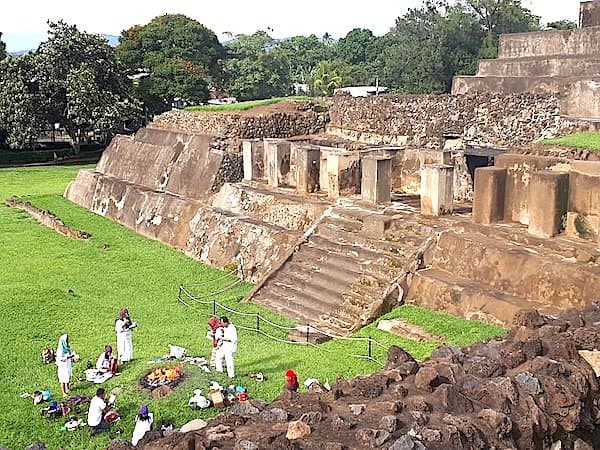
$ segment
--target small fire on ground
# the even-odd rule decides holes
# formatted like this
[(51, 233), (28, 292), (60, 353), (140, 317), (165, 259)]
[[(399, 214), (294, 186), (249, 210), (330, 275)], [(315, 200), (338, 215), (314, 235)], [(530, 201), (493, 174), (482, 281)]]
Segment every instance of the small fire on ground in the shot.
[(175, 387), (183, 378), (183, 365), (173, 367), (166, 367), (156, 368), (141, 379), (142, 386), (152, 390), (158, 387), (163, 386)]

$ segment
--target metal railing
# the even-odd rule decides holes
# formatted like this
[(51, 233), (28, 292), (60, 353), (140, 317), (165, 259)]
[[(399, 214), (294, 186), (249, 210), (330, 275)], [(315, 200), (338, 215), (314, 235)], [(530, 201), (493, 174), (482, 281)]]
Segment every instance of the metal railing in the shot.
[[(241, 284), (242, 280), (236, 278), (226, 285), (208, 293), (197, 296), (191, 292), (191, 288), (204, 287), (216, 281), (222, 281), (234, 273), (228, 273), (220, 277), (206, 282), (179, 286), (178, 302), (189, 308), (200, 308), (211, 309), (213, 315), (218, 316), (221, 310), (231, 315), (245, 318), (245, 321), (235, 321), (236, 328), (254, 332), (274, 341), (292, 345), (306, 345), (325, 352), (332, 353), (332, 350), (317, 344), (313, 342), (315, 337), (324, 336), (336, 341), (351, 342), (363, 342), (366, 347), (366, 354), (360, 354), (349, 352), (348, 355), (357, 358), (371, 361), (383, 367), (383, 362), (387, 357), (388, 347), (369, 336), (365, 337), (351, 337), (335, 334), (325, 330), (319, 329), (309, 324), (289, 326), (276, 323), (257, 312), (251, 312), (239, 311), (218, 302), (217, 297), (233, 290), (235, 286)], [(291, 340), (286, 336), (292, 331), (299, 333), (305, 333), (305, 338), (301, 340)], [(383, 355), (379, 359), (377, 354), (383, 351)]]

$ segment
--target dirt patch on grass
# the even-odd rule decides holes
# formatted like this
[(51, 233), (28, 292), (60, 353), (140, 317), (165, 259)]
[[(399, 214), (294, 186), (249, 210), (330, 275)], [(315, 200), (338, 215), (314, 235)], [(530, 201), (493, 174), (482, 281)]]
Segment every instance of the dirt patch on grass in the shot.
[(431, 342), (437, 341), (442, 342), (446, 341), (446, 337), (439, 335), (435, 335), (426, 331), (418, 325), (411, 324), (400, 318), (395, 318), (397, 319), (382, 320), (378, 323), (377, 328), (383, 331), (386, 331), (392, 334), (420, 342), (426, 341)]

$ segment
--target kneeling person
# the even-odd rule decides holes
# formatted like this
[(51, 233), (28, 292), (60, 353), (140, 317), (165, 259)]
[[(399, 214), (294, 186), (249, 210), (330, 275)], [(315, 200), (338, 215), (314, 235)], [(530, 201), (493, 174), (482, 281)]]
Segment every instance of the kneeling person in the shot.
[(104, 415), (109, 411), (109, 407), (105, 401), (105, 388), (98, 388), (96, 394), (91, 400), (88, 415), (88, 425), (90, 426), (92, 434), (102, 433), (100, 432), (108, 431), (109, 427), (108, 423), (104, 419)]

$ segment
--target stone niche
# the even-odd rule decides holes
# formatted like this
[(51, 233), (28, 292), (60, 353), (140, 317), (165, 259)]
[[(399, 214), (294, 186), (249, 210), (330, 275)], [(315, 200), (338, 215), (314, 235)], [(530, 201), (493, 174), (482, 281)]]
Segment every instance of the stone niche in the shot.
[(428, 216), (437, 216), (452, 213), (454, 196), (453, 190), (454, 186), (454, 167), (450, 165), (440, 164), (434, 164), (430, 165), (425, 165), (421, 170), (421, 186), (420, 190), (421, 208), (421, 214)]
[(329, 197), (335, 199), (341, 196), (351, 195), (360, 193), (361, 181), (361, 165), (359, 152), (353, 152), (343, 149), (328, 147), (320, 147), (320, 183), (321, 191), (327, 192)]
[(255, 180), (262, 180), (266, 179), (265, 166), (265, 161), (264, 142), (260, 139), (251, 139), (242, 141), (243, 163), (244, 180), (250, 181)]
[(564, 232), (569, 236), (600, 242), (600, 161), (572, 161), (567, 164), (555, 158), (510, 154), (496, 158), (496, 167), (480, 168), (475, 171), (475, 195), (473, 209), (473, 219), (476, 223), (487, 224), (502, 221), (517, 222), (527, 225), (530, 234), (540, 237), (550, 238)]
[(265, 166), (267, 182), (270, 187), (280, 187), (290, 185), (288, 184), (291, 165), (291, 146), (290, 142), (282, 139), (270, 139), (264, 139), (264, 150)]
[(307, 144), (297, 144), (293, 143), (291, 148), (293, 164), (292, 171), (294, 175), (297, 193), (314, 193), (318, 191), (320, 187), (320, 155), (321, 151), (318, 146)]
[(391, 158), (388, 156), (376, 156), (372, 155), (363, 157), (361, 161), (362, 169), (361, 194), (363, 199), (376, 204), (383, 204), (391, 202)]

